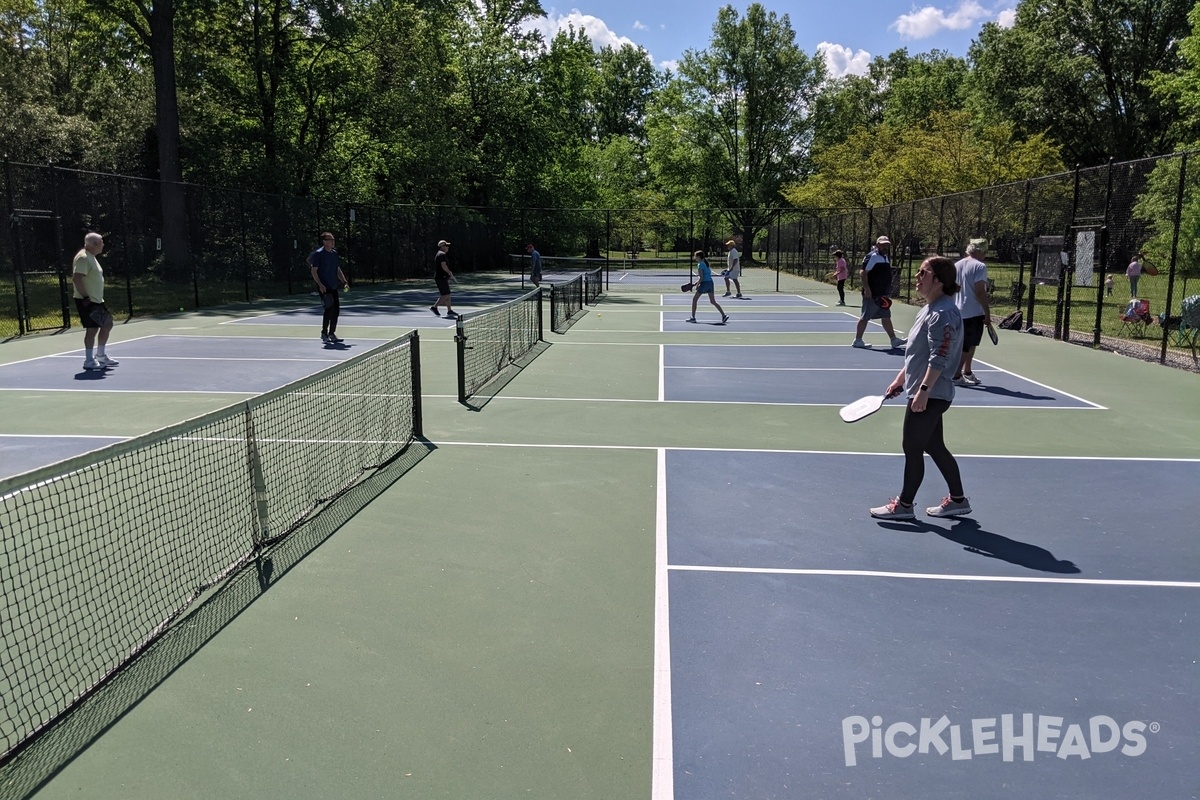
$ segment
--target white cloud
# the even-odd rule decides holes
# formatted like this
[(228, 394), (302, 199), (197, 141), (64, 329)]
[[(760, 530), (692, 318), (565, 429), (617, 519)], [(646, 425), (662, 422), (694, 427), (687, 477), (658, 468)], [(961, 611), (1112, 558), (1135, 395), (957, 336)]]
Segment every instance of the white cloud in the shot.
[(860, 75), (866, 75), (872, 57), (870, 53), (860, 49), (856, 52), (845, 46), (822, 41), (817, 47), (817, 51), (824, 56), (829, 77), (834, 78), (839, 78), (849, 74)]
[(992, 15), (974, 0), (962, 0), (956, 9), (948, 13), (942, 9), (931, 6), (926, 6), (899, 17), (890, 25), (889, 29), (896, 30), (902, 38), (921, 39), (931, 37), (944, 30), (962, 30), (971, 28)]
[(678, 67), (679, 61), (669, 59), (659, 62), (658, 67), (663, 70), (669, 70), (673, 73), (678, 73)]
[(560, 31), (570, 26), (586, 33), (597, 50), (607, 46), (617, 49), (626, 44), (637, 46), (635, 42), (627, 37), (621, 36), (612, 31), (602, 19), (573, 9), (568, 14), (560, 14), (552, 7), (546, 16), (529, 21), (521, 27), (527, 30), (538, 30), (548, 42)]
[(1012, 28), (1015, 22), (1016, 12), (1015, 8), (1001, 10), (997, 15), (996, 22), (1002, 28)]
[(648, 26), (647, 26), (639, 21), (635, 20), (633, 24), (634, 30), (649, 30)]

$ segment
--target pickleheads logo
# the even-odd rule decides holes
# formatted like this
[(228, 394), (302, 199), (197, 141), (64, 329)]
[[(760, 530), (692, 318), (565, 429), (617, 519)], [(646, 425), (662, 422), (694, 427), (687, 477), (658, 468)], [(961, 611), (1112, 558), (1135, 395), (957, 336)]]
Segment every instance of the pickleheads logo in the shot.
[(916, 724), (905, 721), (890, 722), (885, 728), (883, 717), (848, 716), (842, 720), (842, 735), (846, 766), (852, 767), (869, 751), (871, 759), (883, 759), (885, 754), (898, 758), (933, 752), (956, 761), (969, 760), (976, 756), (1000, 756), (1005, 763), (1016, 760), (1018, 749), (1022, 761), (1033, 762), (1037, 753), (1065, 760), (1076, 757), (1084, 761), (1098, 754), (1117, 753), (1129, 757), (1141, 756), (1147, 749), (1146, 732), (1157, 733), (1160, 725), (1133, 720), (1120, 724), (1114, 718), (1104, 715), (1094, 716), (1085, 721), (1066, 723), (1065, 717), (1025, 713), (1020, 715), (1004, 714), (998, 717), (974, 718), (957, 725), (944, 715), (937, 719), (923, 718)]

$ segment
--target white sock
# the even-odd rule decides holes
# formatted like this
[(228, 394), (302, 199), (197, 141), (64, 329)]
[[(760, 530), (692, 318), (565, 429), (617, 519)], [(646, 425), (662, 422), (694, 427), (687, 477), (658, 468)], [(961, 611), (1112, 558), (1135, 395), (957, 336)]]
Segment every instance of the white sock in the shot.
[(85, 347), (85, 358), (90, 361), (93, 357), (93, 347)]

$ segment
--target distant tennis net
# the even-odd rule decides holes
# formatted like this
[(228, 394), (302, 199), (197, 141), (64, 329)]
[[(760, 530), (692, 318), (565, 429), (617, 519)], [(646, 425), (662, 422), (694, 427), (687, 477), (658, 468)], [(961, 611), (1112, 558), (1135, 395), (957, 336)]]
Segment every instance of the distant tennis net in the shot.
[[(606, 259), (557, 256), (542, 256), (543, 279), (553, 284), (571, 279), (578, 275), (593, 276), (588, 284), (598, 289), (597, 298), (606, 291), (654, 291), (668, 289), (690, 281), (695, 273), (695, 263), (686, 255), (659, 257), (632, 257), (627, 254)], [(530, 266), (528, 255), (514, 254), (510, 257), (510, 270), (514, 274), (528, 275)]]
[(463, 314), (458, 317), (455, 336), (458, 354), (458, 402), (465, 402), (512, 364), (532, 351), (543, 338), (542, 289), (535, 289), (515, 299), (493, 308), (478, 312)]
[(0, 665), (0, 765), (5, 763), (168, 630), (199, 598), (291, 534), (331, 502), (404, 452), (421, 433), (419, 341), (415, 332), (324, 371), (248, 401), (137, 438), (0, 481), (0, 552), (4, 650)]
[(551, 330), (556, 333), (564, 333), (572, 324), (576, 315), (580, 314), (584, 306), (585, 292), (585, 274), (580, 274), (572, 279), (562, 282), (552, 283), (550, 293), (551, 321)]

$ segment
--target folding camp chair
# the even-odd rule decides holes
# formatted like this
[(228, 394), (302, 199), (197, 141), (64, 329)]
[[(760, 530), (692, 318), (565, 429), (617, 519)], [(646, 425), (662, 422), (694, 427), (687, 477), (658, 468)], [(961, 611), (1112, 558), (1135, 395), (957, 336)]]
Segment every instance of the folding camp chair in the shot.
[(1153, 319), (1150, 313), (1149, 300), (1133, 299), (1119, 315), (1119, 319), (1122, 324), (1117, 336), (1122, 337), (1143, 338), (1145, 333), (1146, 325), (1152, 323)]

